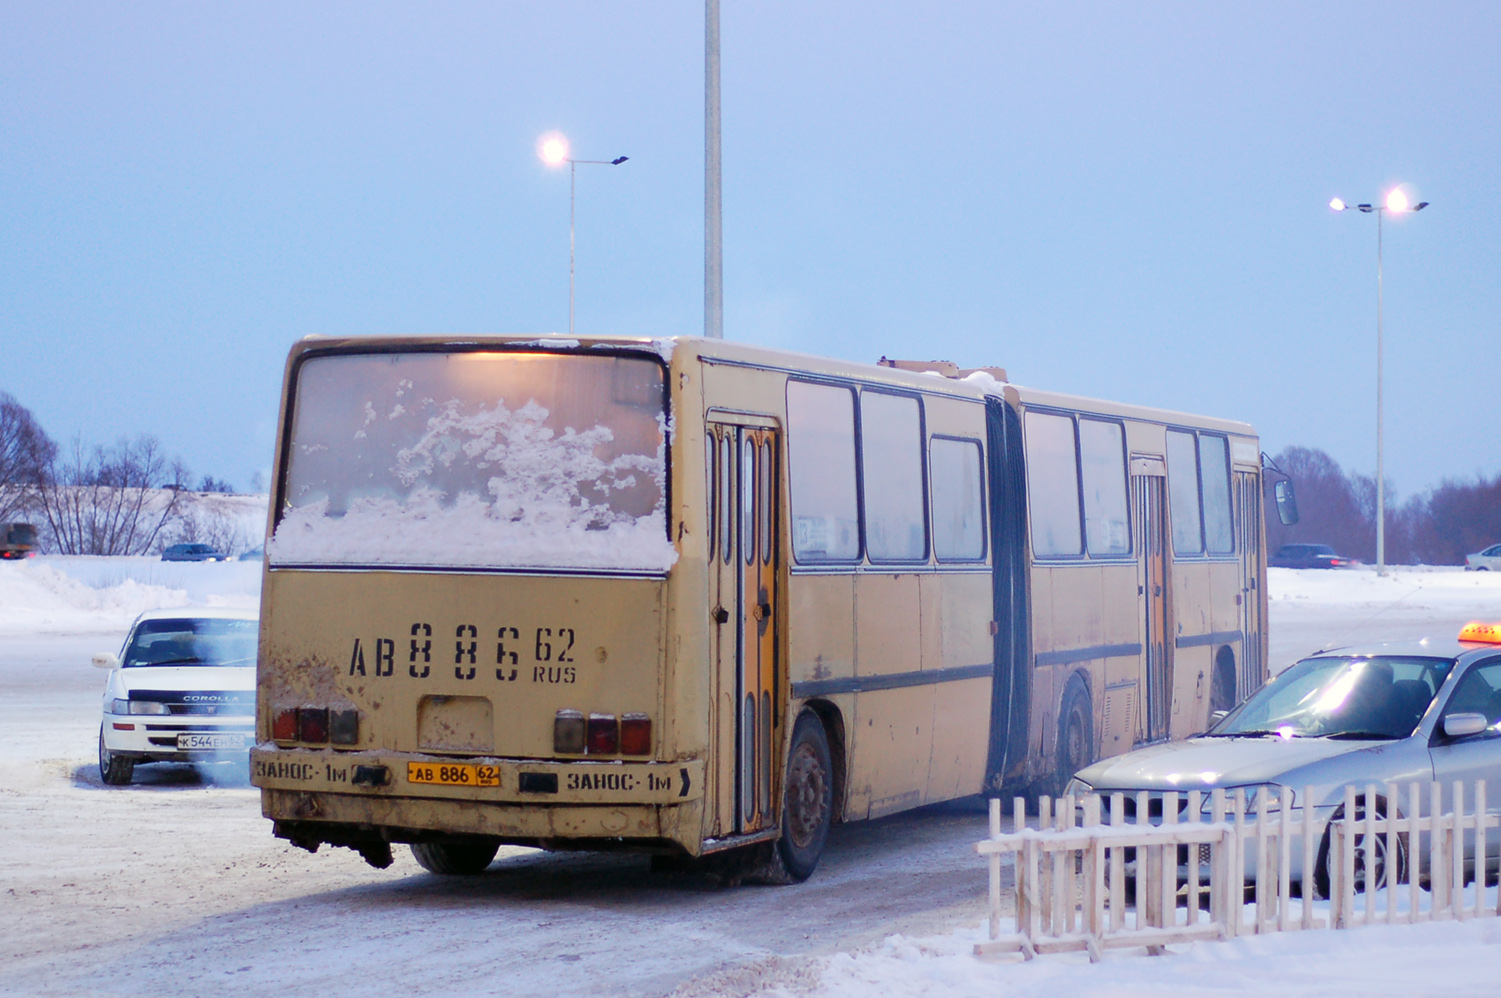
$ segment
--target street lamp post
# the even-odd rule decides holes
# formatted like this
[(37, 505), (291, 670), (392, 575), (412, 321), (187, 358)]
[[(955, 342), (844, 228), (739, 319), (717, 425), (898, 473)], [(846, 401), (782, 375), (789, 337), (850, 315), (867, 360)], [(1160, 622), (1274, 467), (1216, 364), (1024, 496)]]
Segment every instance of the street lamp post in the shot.
[(618, 166), (630, 158), (623, 155), (609, 161), (593, 161), (572, 158), (567, 140), (559, 134), (553, 133), (543, 137), (539, 144), (539, 156), (547, 165), (555, 167), (567, 163), (570, 169), (570, 252), (569, 275), (569, 318), (568, 331), (570, 336), (574, 334), (575, 302), (575, 244), (576, 166), (580, 164), (589, 165), (607, 165)]
[(1384, 205), (1364, 203), (1351, 206), (1336, 196), (1328, 204), (1334, 211), (1343, 211), (1353, 207), (1364, 213), (1376, 213), (1378, 218), (1378, 305), (1376, 351), (1376, 412), (1377, 458), (1376, 483), (1377, 488), (1376, 533), (1377, 563), (1378, 575), (1385, 576), (1384, 513), (1384, 436), (1383, 403), (1383, 228), (1384, 215), (1389, 211), (1395, 213), (1415, 212), (1426, 208), (1430, 202), (1423, 201), (1410, 206), (1406, 193), (1399, 186), (1389, 192)]

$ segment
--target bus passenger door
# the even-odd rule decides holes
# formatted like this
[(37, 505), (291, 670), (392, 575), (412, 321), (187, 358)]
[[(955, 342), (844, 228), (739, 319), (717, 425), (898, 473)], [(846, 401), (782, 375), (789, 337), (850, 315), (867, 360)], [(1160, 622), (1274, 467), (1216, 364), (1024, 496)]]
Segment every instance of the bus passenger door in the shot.
[(1263, 652), (1263, 604), (1259, 581), (1262, 565), (1262, 532), (1263, 502), (1261, 479), (1257, 474), (1236, 472), (1234, 486), (1237, 545), (1240, 555), (1240, 599), (1242, 647), (1234, 699), (1238, 703), (1259, 687), (1265, 678), (1266, 667)]
[(1144, 741), (1153, 742), (1168, 739), (1173, 687), (1173, 644), (1169, 627), (1169, 587), (1165, 506), (1164, 502), (1166, 479), (1159, 475), (1132, 475), (1132, 481), (1135, 503), (1136, 535), (1139, 539), (1140, 606), (1144, 615), (1143, 644), (1145, 659), (1145, 720)]
[(717, 829), (720, 835), (752, 832), (771, 826), (775, 817), (776, 752), (783, 721), (778, 715), (776, 596), (778, 448), (776, 430), (765, 427), (715, 423), (709, 425), (717, 456), (717, 536), (715, 568), (710, 574), (715, 621), (715, 706), (712, 737), (715, 759)]

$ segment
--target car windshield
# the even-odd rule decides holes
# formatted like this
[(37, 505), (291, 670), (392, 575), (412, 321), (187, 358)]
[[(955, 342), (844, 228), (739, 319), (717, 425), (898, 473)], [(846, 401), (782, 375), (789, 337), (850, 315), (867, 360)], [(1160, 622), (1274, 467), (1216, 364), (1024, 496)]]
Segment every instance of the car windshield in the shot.
[(1322, 656), (1302, 660), (1277, 675), (1210, 731), (1210, 736), (1280, 735), (1284, 737), (1331, 737), (1355, 739), (1397, 739), (1411, 735), (1452, 666), (1452, 659), (1397, 656)]
[(257, 650), (258, 622), (254, 620), (211, 618), (172, 618), (143, 620), (133, 632), (123, 658), (123, 667), (164, 666), (217, 666), (254, 665)]

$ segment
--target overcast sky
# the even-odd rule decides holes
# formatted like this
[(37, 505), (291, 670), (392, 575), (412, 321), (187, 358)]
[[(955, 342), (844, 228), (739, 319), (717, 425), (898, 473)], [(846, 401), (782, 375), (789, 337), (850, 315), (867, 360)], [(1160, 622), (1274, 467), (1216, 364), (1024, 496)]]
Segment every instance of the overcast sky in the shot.
[[(726, 337), (867, 362), (883, 355), (1005, 367), (1019, 384), (1251, 421), (1270, 453), (1292, 443), (1323, 448), (1354, 471), (1375, 471), (1376, 216), (1327, 209), (1330, 197), (1374, 201), (1398, 181), (1432, 207), (1385, 225), (1387, 475), (1401, 498), (1450, 478), (1501, 471), (1501, 4), (1182, 4), (722, 2)], [(703, 3), (0, 3), (0, 382), (60, 441), (153, 433), (195, 469), (246, 487), (269, 466), (286, 349), (305, 334), (567, 330), (568, 175), (537, 160), (537, 137), (554, 128), (570, 136), (578, 158), (631, 157), (624, 166), (578, 168), (578, 331), (691, 336), (702, 332)]]

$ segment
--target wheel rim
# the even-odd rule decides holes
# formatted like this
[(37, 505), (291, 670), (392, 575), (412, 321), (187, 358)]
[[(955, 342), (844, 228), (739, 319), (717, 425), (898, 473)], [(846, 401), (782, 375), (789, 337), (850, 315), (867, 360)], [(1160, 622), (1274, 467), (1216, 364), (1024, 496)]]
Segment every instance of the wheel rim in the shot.
[(788, 835), (797, 848), (804, 849), (814, 841), (827, 816), (827, 773), (812, 746), (805, 743), (798, 746), (790, 763), (788, 778), (787, 811)]
[(1070, 776), (1085, 764), (1085, 735), (1084, 722), (1079, 709), (1076, 705), (1069, 713), (1067, 726), (1065, 730), (1064, 750), (1065, 768), (1069, 769)]
[(1386, 852), (1386, 842), (1383, 836), (1376, 836), (1374, 842), (1374, 852), (1373, 875), (1368, 878), (1366, 859), (1365, 836), (1356, 836), (1355, 844), (1354, 883), (1357, 891), (1386, 887), (1388, 867)]

